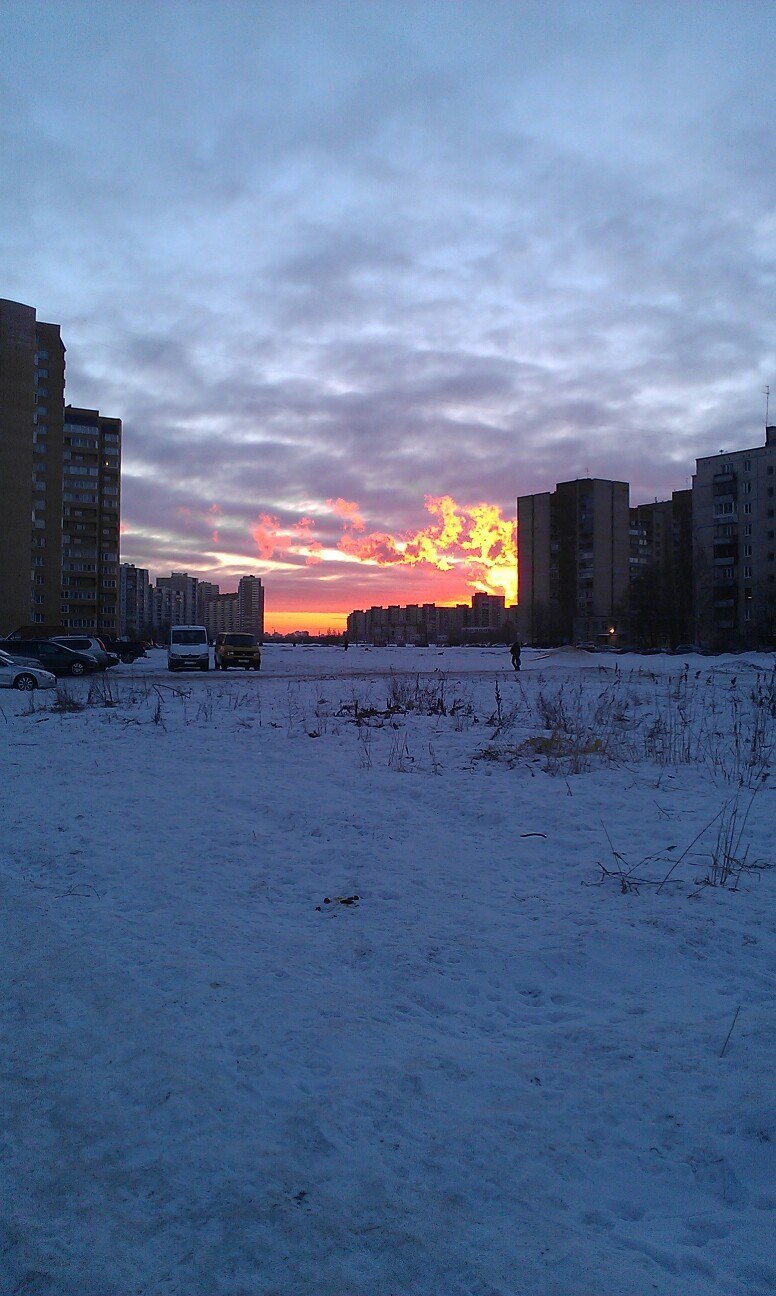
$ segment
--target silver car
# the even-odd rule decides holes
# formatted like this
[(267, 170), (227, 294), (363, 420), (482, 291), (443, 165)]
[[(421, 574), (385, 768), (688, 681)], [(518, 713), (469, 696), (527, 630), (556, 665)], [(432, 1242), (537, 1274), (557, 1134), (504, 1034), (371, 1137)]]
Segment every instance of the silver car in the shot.
[(52, 642), (56, 643), (75, 651), (88, 654), (94, 658), (98, 665), (99, 669), (104, 670), (111, 666), (118, 664), (119, 659), (117, 655), (106, 650), (101, 640), (97, 636), (77, 635), (52, 636)]
[(57, 683), (55, 676), (49, 672), (42, 669), (37, 661), (26, 661), (22, 659), (14, 659), (0, 649), (0, 687), (15, 688), (24, 691), (31, 691), (37, 688), (55, 688)]

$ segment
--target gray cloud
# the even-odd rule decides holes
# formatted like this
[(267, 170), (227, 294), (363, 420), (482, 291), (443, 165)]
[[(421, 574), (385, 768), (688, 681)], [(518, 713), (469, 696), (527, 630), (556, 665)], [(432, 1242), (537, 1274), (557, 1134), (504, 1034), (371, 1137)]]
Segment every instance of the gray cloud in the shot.
[[(371, 527), (393, 531), (422, 525), (424, 493), (492, 501), (511, 513), (515, 496), (588, 471), (631, 481), (635, 502), (685, 485), (696, 455), (760, 440), (763, 384), (774, 378), (775, 189), (767, 9), (756, 7), (606, 4), (522, 6), (491, 0), (463, 5), (318, 3), (229, 6), (195, 2), (97, 10), (92, 4), (40, 5), (10, 1), (0, 16), (0, 34), (14, 54), (0, 77), (0, 206), (2, 294), (35, 304), (41, 317), (61, 321), (68, 350), (68, 398), (124, 417), (126, 557), (162, 570), (173, 564), (213, 570), (206, 511), (215, 501), (224, 510), (223, 545), (252, 557), (251, 526), (262, 511), (292, 523), (294, 511), (340, 496), (358, 501)], [(309, 598), (322, 571), (303, 566), (271, 577), (285, 598)], [(366, 592), (371, 573), (331, 564), (332, 585)], [(333, 544), (338, 527), (321, 513), (320, 535)], [(401, 590), (419, 588), (421, 574), (401, 571)], [(181, 508), (200, 521), (183, 528)]]

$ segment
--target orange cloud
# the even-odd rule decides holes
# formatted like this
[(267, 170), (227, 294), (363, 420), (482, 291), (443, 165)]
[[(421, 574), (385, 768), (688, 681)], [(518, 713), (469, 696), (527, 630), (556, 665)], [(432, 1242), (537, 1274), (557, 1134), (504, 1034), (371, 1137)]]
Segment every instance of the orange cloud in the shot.
[(327, 504), (334, 514), (344, 519), (347, 526), (353, 530), (360, 531), (364, 530), (365, 524), (358, 504), (341, 498), (334, 500), (327, 500)]
[[(327, 501), (328, 509), (342, 521), (342, 533), (335, 546), (341, 553), (373, 567), (412, 566), (449, 574), (454, 584), (456, 578), (472, 589), (503, 593), (511, 602), (516, 598), (517, 568), (516, 521), (503, 517), (498, 506), (485, 503), (462, 505), (447, 496), (425, 496), (425, 507), (434, 519), (427, 527), (405, 533), (367, 532), (359, 504), (339, 498)], [(315, 536), (315, 520), (307, 515), (285, 527), (271, 514), (262, 514), (251, 532), (260, 557), (268, 560), (286, 555), (300, 555), (309, 566), (323, 561), (323, 547)]]

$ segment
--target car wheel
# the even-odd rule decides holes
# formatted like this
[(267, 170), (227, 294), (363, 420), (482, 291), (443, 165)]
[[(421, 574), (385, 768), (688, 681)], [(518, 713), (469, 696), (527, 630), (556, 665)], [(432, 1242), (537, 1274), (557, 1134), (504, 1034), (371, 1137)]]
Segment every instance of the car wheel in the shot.
[(126, 653), (120, 656), (120, 660), (122, 664), (132, 664), (134, 659), (132, 654)]
[(86, 669), (83, 663), (78, 661), (73, 663), (70, 668), (70, 674), (73, 676), (80, 676), (84, 674)]
[(14, 684), (15, 688), (22, 691), (33, 691), (37, 686), (37, 680), (30, 674), (22, 674), (15, 679)]

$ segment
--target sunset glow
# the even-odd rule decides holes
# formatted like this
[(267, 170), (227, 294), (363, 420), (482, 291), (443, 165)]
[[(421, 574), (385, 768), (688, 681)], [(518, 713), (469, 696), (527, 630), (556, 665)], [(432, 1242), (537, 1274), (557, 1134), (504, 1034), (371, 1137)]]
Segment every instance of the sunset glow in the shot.
[[(449, 495), (425, 497), (425, 506), (433, 521), (423, 528), (395, 533), (368, 529), (359, 503), (341, 498), (328, 499), (318, 518), (308, 515), (284, 524), (273, 514), (262, 513), (250, 531), (259, 557), (268, 563), (293, 561), (320, 568), (321, 581), (327, 581), (326, 568), (346, 561), (364, 569), (415, 568), (418, 577), (426, 576), (427, 593), (418, 595), (418, 579), (410, 583), (397, 575), (393, 602), (422, 601), (468, 601), (475, 590), (504, 595), (509, 603), (516, 600), (517, 580), (516, 522), (503, 516), (499, 506), (482, 502), (461, 505)], [(378, 596), (364, 600), (363, 581), (340, 579), (336, 593), (341, 611), (381, 601)], [(329, 533), (333, 518), (339, 523), (340, 535), (324, 543), (319, 534), (326, 523)], [(331, 606), (333, 589), (325, 600)], [(354, 593), (346, 592), (350, 583)], [(440, 572), (447, 578), (440, 582)]]

